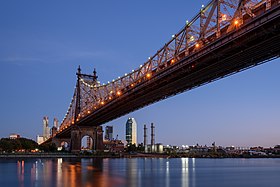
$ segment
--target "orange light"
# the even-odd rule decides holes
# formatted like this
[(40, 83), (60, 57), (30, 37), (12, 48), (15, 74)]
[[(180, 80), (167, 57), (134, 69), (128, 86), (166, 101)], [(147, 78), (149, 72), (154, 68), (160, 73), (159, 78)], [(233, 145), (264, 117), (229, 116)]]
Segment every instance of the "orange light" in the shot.
[(238, 20), (235, 20), (234, 23), (236, 25), (240, 24), (239, 23)]
[(194, 65), (190, 66), (193, 68), (196, 66)]
[(171, 64), (175, 63), (175, 59), (172, 59), (171, 62)]
[(119, 91), (117, 91), (117, 95), (120, 96), (121, 94), (121, 92)]
[(109, 97), (109, 101), (110, 100), (113, 98)]
[(98, 108), (96, 107), (95, 105), (94, 109)]
[(101, 103), (101, 105), (104, 105), (105, 104), (103, 100)]
[(88, 110), (87, 113), (90, 114), (90, 110)]
[(201, 47), (200, 46), (198, 43), (194, 46), (197, 48)]
[(145, 76), (148, 78), (152, 77), (151, 76), (151, 74), (149, 73)]
[(131, 84), (131, 87), (134, 87), (134, 84)]
[(224, 14), (222, 16), (222, 21), (226, 21), (227, 20), (227, 16), (228, 15)]
[(74, 121), (72, 121), (72, 124), (74, 124)]

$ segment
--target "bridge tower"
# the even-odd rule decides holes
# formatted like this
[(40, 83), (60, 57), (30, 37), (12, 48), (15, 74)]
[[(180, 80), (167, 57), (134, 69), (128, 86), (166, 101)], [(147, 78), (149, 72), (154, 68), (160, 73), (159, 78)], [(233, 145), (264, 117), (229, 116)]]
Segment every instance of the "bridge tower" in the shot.
[[(70, 147), (71, 152), (76, 153), (80, 152), (81, 148), (81, 143), (82, 139), (84, 136), (88, 136), (92, 138), (93, 142), (93, 150), (98, 151), (103, 151), (103, 131), (102, 126), (93, 126), (89, 124), (83, 125), (84, 126), (77, 125), (77, 123), (76, 123), (72, 126), (71, 130)], [(92, 79), (93, 83), (96, 85), (98, 84), (97, 77), (98, 79), (97, 73), (95, 68), (94, 67), (93, 75), (89, 75), (83, 74), (82, 75), (80, 66), (79, 65), (76, 75), (77, 75), (76, 96), (75, 100), (76, 99), (74, 115), (74, 121), (78, 123), (79, 119), (81, 111), (81, 99), (82, 95), (81, 88), (81, 79), (85, 77)]]

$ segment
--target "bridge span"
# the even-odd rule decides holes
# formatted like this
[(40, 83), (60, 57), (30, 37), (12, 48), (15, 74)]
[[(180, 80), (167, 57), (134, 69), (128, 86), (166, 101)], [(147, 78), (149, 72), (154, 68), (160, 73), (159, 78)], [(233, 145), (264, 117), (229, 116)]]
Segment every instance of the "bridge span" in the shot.
[(135, 70), (106, 84), (99, 84), (95, 70), (93, 75), (82, 74), (80, 67), (77, 73), (77, 81), (72, 100), (70, 105), (58, 131), (53, 133), (53, 137), (46, 141), (46, 143), (52, 141), (58, 143), (63, 140), (69, 141), (72, 150), (76, 151), (80, 150), (81, 138), (85, 135), (90, 135), (94, 140), (96, 145), (95, 149), (102, 149), (102, 130), (101, 125), (135, 110), (142, 108), (153, 103), (192, 89), (233, 74), (269, 61), (279, 57), (280, 53), (280, 0), (213, 0), (207, 5), (202, 7), (198, 14), (191, 20), (187, 22), (183, 29), (173, 36), (171, 40), (164, 45), (155, 55), (150, 57), (145, 63)]

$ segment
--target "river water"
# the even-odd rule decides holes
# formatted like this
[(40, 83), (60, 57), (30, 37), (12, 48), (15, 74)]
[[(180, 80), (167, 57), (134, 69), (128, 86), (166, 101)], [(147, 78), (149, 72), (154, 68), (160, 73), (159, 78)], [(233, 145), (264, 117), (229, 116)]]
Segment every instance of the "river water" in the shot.
[(74, 159), (57, 158), (53, 159), (0, 159), (0, 187), (11, 187), (15, 186), (26, 187), (33, 186), (37, 187), (51, 186), (49, 187), (59, 186), (76, 187), (83, 186), (88, 187), (92, 186), (97, 187), (136, 187), (140, 186), (147, 187), (151, 186), (162, 187), (187, 187), (202, 186), (225, 187), (241, 187), (239, 186), (254, 187), (258, 186), (271, 187), (280, 187), (280, 159), (216, 159), (182, 158), (162, 159), (164, 158), (151, 158), (97, 159)]

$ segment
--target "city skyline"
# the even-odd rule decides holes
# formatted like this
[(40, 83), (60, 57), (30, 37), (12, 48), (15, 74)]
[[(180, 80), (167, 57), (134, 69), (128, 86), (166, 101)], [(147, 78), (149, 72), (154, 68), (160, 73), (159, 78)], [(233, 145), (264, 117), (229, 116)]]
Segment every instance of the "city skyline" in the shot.
[[(0, 62), (2, 66), (0, 71), (3, 91), (0, 95), (2, 99), (1, 120), (1, 129), (0, 136), (5, 137), (14, 132), (33, 139), (36, 135), (41, 133), (41, 118), (46, 115), (53, 119), (56, 115), (61, 122), (69, 105), (76, 79), (76, 69), (80, 64), (83, 73), (91, 73), (96, 66), (100, 82), (106, 82), (124, 74), (144, 63), (149, 56), (153, 54), (167, 42), (185, 23), (186, 19), (190, 19), (199, 11), (200, 5), (209, 1), (199, 1), (191, 2), (175, 1), (183, 5), (175, 8), (179, 10), (166, 15), (171, 5), (166, 0), (160, 8), (155, 2), (144, 1), (140, 2), (114, 2), (108, 6), (106, 3), (78, 3), (68, 2), (64, 8), (65, 3), (59, 2), (38, 3), (34, 1), (26, 2), (16, 1), (18, 3), (2, 2), (0, 17), (1, 24), (3, 28), (0, 32), (1, 45)], [(179, 95), (149, 106), (103, 125), (113, 125), (115, 134), (119, 134), (120, 139), (125, 139), (125, 122), (128, 117), (134, 117), (138, 123), (138, 136), (142, 137), (143, 125), (154, 121), (157, 127), (157, 142), (165, 144), (209, 144), (214, 141), (221, 145), (249, 146), (254, 145), (271, 146), (279, 144), (279, 118), (280, 102), (278, 97), (280, 90), (277, 84), (280, 79), (278, 71), (280, 67), (279, 59), (276, 60)]]

